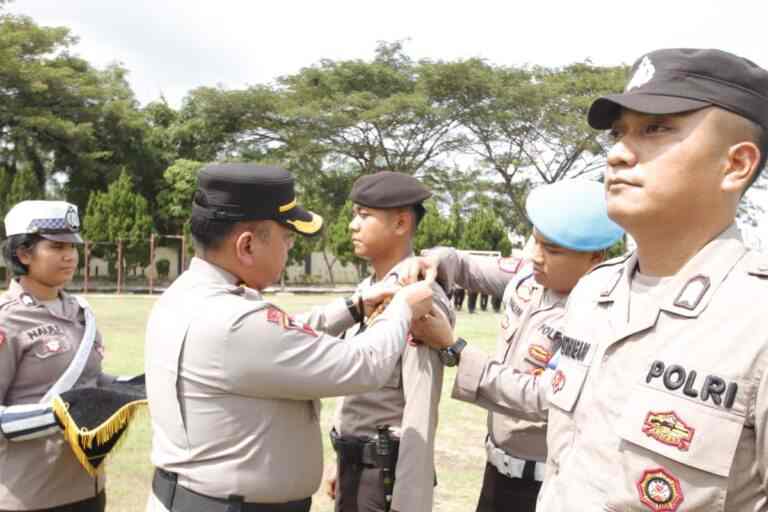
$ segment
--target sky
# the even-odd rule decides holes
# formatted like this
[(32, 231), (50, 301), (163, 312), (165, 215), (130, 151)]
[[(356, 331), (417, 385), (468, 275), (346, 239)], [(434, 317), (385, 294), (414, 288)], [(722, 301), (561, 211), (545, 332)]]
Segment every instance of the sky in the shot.
[[(768, 1), (762, 0), (629, 0), (621, 2), (598, 0), (541, 0), (517, 1), (389, 0), (385, 2), (330, 0), (316, 1), (198, 0), (16, 0), (6, 8), (12, 12), (31, 16), (38, 24), (69, 27), (80, 40), (74, 51), (98, 67), (119, 61), (129, 72), (128, 80), (142, 105), (163, 96), (176, 108), (187, 92), (196, 87), (219, 85), (233, 89), (248, 85), (268, 83), (325, 59), (371, 59), (378, 41), (405, 41), (405, 52), (415, 59), (451, 60), (476, 56), (498, 65), (534, 64), (558, 66), (588, 59), (599, 65), (630, 64), (644, 53), (661, 47), (708, 47), (731, 51), (768, 68)], [(768, 243), (768, 222), (761, 222), (764, 238)]]

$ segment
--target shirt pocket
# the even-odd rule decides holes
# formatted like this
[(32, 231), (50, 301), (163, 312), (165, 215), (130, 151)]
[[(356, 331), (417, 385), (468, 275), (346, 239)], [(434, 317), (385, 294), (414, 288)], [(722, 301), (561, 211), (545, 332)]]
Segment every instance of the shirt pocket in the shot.
[[(622, 412), (617, 428), (622, 441), (620, 451), (627, 484), (631, 484), (628, 499), (653, 501), (652, 489), (661, 489), (660, 496), (678, 497), (682, 504), (680, 510), (724, 511), (729, 476), (744, 427), (744, 412), (715, 407), (669, 392), (638, 384), (633, 390)], [(660, 502), (661, 510), (668, 510)], [(617, 502), (614, 506), (625, 505)]]
[(560, 356), (558, 360), (558, 364), (551, 379), (551, 389), (549, 395), (549, 399), (550, 403), (568, 413), (572, 412), (580, 396), (590, 368), (591, 350), (590, 355), (585, 359), (586, 363), (578, 361), (568, 357)]

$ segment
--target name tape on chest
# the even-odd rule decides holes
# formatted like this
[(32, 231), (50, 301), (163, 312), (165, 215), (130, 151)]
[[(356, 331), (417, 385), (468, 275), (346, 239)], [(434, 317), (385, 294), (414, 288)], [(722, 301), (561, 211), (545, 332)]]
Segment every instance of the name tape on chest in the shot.
[(719, 407), (729, 409), (733, 407), (739, 385), (735, 382), (729, 382), (719, 376), (711, 374), (703, 376), (699, 375), (696, 370), (689, 370), (678, 364), (668, 364), (660, 360), (656, 360), (651, 363), (645, 379), (648, 385), (658, 380), (667, 390), (679, 392), (691, 398), (697, 398), (703, 402), (710, 402)]
[(561, 356), (583, 362), (590, 351), (592, 345), (590, 343), (566, 336), (567, 335), (562, 335), (560, 349)]
[(64, 333), (60, 326), (53, 324), (46, 324), (41, 326), (30, 329), (24, 332), (24, 334), (29, 340), (33, 342), (40, 338), (44, 337), (55, 336), (64, 336)]

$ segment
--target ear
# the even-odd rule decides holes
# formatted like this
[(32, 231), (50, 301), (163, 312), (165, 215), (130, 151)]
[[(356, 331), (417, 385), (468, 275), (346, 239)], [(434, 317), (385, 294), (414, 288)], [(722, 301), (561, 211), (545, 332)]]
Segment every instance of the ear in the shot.
[(31, 249), (27, 247), (18, 247), (16, 250), (16, 255), (20, 262), (28, 267), (32, 261), (32, 253), (34, 249)]
[(593, 266), (603, 262), (606, 259), (607, 255), (607, 251), (605, 250), (599, 250), (601, 251), (596, 251), (592, 253), (592, 258), (591, 256), (590, 262)]
[(249, 267), (255, 265), (255, 255), (259, 252), (256, 246), (258, 243), (258, 238), (250, 230), (245, 230), (236, 236), (235, 241), (235, 255), (237, 259), (241, 264)]
[(395, 234), (402, 236), (407, 235), (410, 230), (410, 228), (412, 221), (412, 217), (411, 213), (404, 209), (400, 209), (396, 214), (394, 219), (395, 225)]
[(756, 144), (752, 142), (741, 142), (730, 147), (727, 156), (727, 165), (721, 186), (724, 191), (737, 193), (741, 194), (745, 191), (751, 182), (754, 174), (758, 171), (757, 167), (761, 157), (760, 151)]

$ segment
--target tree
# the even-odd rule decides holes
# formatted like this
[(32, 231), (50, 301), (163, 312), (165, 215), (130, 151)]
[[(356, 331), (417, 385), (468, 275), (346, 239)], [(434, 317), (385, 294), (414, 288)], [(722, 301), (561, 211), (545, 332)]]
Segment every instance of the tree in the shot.
[(456, 242), (453, 221), (441, 214), (434, 201), (429, 201), (424, 204), (426, 212), (419, 225), (414, 240), (414, 249), (417, 255), (421, 250), (440, 246), (455, 246)]
[(359, 60), (343, 61), (324, 60), (318, 65), (303, 69), (299, 73), (284, 77), (280, 81), (286, 92), (286, 115), (290, 118), (294, 133), (289, 142), (312, 140), (315, 144), (315, 149), (335, 162), (355, 165), (360, 173), (370, 173), (383, 169), (413, 174), (442, 156), (459, 148), (463, 139), (454, 129), (457, 125), (451, 111), (437, 104), (422, 85), (420, 73), (423, 63), (415, 63), (403, 52), (401, 43), (380, 43), (372, 62)]
[(6, 201), (8, 209), (20, 202), (25, 200), (44, 199), (44, 192), (33, 171), (30, 167), (25, 166), (17, 172), (11, 183), (10, 189)]
[(499, 251), (503, 254), (509, 255), (511, 249), (511, 245), (507, 237), (507, 231), (502, 223), (489, 208), (479, 208), (473, 212), (466, 225), (459, 242), (459, 248), (468, 250)]
[(169, 232), (176, 233), (183, 231), (184, 226), (188, 224), (191, 213), (193, 195), (197, 185), (197, 176), (204, 163), (191, 160), (179, 159), (166, 169), (162, 176), (166, 187), (159, 193), (158, 201), (160, 208), (160, 216)]
[(87, 239), (94, 241), (123, 242), (123, 261), (117, 261), (116, 246), (108, 244), (94, 247), (94, 254), (105, 257), (113, 264), (119, 265), (124, 272), (127, 267), (138, 264), (146, 266), (149, 262), (148, 242), (152, 226), (152, 219), (149, 213), (148, 202), (140, 194), (133, 192), (133, 180), (127, 172), (123, 170), (117, 180), (110, 185), (106, 192), (94, 191), (90, 196), (84, 221), (84, 233)]
[(506, 194), (518, 218), (525, 219), (524, 198), (531, 184), (548, 183), (597, 171), (604, 165), (604, 145), (600, 133), (591, 129), (586, 122), (586, 113), (591, 102), (597, 96), (621, 90), (625, 79), (625, 67), (604, 68), (594, 66), (588, 62), (574, 64), (561, 68), (529, 67), (494, 67), (477, 58), (433, 67), (430, 83), (446, 104), (450, 104), (470, 136), (469, 152), (478, 158), (480, 163), (495, 172), (501, 180), (495, 192)]

